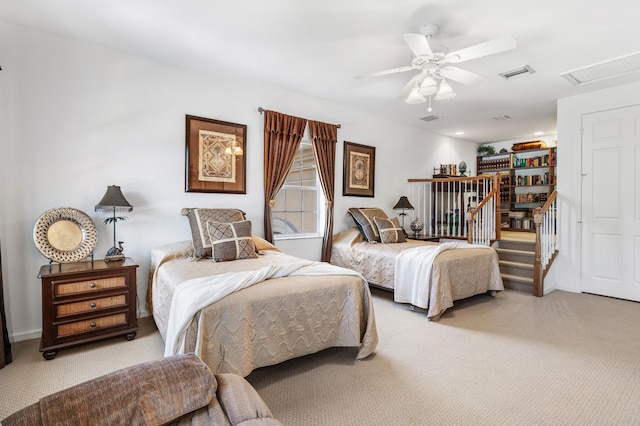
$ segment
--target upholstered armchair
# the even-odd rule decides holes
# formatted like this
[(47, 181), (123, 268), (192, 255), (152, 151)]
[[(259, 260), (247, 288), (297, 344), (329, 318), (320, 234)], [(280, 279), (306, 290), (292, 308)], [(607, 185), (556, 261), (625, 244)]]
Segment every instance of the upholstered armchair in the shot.
[(33, 404), (11, 415), (2, 421), (2, 426), (27, 425), (193, 425), (281, 425), (272, 415), (269, 409), (251, 385), (241, 376), (230, 374), (213, 375), (207, 366), (192, 354), (169, 357), (133, 366), (102, 376), (48, 396)]

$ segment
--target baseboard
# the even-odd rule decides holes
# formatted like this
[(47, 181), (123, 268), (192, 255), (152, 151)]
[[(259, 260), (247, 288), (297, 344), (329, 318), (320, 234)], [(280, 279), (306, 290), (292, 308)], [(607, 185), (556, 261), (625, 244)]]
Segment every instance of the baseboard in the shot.
[(9, 336), (9, 340), (11, 343), (24, 341), (28, 340), (37, 339), (41, 338), (42, 330), (38, 330), (34, 331), (16, 334), (10, 334)]

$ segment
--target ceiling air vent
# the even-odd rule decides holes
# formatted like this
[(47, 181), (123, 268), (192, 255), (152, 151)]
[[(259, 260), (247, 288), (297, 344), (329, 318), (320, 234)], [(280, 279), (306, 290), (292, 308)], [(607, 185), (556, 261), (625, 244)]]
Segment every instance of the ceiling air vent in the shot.
[(577, 86), (584, 84), (606, 79), (621, 76), (640, 71), (640, 51), (632, 54), (605, 61), (563, 73), (560, 74), (573, 84)]
[(435, 121), (443, 118), (440, 116), (435, 115), (431, 115), (429, 116), (427, 116), (419, 119), (427, 122)]
[(525, 66), (515, 69), (501, 73), (499, 75), (507, 80), (516, 76), (524, 74), (530, 74), (535, 73), (535, 69), (534, 71), (529, 65), (525, 65)]

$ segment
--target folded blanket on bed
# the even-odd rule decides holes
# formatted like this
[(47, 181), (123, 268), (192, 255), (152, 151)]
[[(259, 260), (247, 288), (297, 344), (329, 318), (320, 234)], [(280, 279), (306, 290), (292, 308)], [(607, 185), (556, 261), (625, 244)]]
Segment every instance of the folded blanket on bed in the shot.
[[(452, 249), (471, 248), (480, 248), (491, 249), (491, 247), (482, 245), (470, 244), (463, 242), (445, 242), (438, 245), (417, 247), (405, 250), (398, 254), (395, 264), (395, 276), (394, 301), (401, 303), (410, 303), (415, 306), (425, 309), (430, 308), (430, 300), (432, 297), (431, 274), (434, 261), (437, 255), (446, 250)], [(437, 316), (440, 312), (434, 312), (430, 309), (428, 313), (429, 318)]]
[(188, 280), (176, 287), (173, 295), (165, 342), (165, 356), (170, 356), (184, 352), (184, 338), (188, 327), (196, 314), (205, 307), (221, 299), (227, 295), (268, 279), (290, 276), (296, 276), (307, 275), (311, 276), (328, 275), (354, 275), (360, 277), (366, 285), (366, 281), (362, 275), (352, 270), (340, 267), (323, 262), (302, 261), (286, 264), (271, 265), (257, 270), (238, 272), (231, 272)]

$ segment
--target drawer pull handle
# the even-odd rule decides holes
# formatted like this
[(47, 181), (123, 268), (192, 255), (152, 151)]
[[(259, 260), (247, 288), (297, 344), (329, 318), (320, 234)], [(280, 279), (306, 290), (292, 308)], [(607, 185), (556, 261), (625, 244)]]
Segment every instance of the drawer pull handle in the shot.
[(91, 328), (95, 328), (96, 326), (96, 322), (91, 322), (90, 325)]
[(97, 303), (94, 302), (90, 303), (90, 307), (93, 308), (97, 307), (96, 306), (96, 304)]
[(93, 282), (91, 283), (90, 284), (90, 288), (95, 288), (96, 286), (97, 285)]

